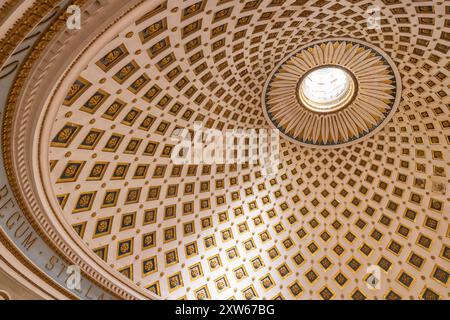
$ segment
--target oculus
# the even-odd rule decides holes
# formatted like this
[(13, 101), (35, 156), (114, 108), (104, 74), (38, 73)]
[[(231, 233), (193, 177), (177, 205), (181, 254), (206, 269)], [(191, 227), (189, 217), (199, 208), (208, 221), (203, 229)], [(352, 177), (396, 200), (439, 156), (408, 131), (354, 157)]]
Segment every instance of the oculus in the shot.
[(401, 85), (400, 75), (391, 59), (377, 47), (359, 40), (340, 38), (333, 38), (313, 42), (298, 49), (286, 57), (274, 68), (265, 84), (262, 97), (264, 113), (270, 124), (280, 131), (281, 135), (291, 141), (303, 145), (321, 148), (336, 148), (359, 142), (373, 135), (391, 119), (400, 101)]

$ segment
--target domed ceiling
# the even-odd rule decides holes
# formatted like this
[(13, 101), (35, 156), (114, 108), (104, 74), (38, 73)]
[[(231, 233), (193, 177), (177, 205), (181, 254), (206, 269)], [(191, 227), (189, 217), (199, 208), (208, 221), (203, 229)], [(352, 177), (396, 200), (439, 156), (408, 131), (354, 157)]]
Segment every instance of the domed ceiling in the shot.
[[(271, 0), (236, 1), (224, 0), (161, 1), (116, 32), (111, 40), (98, 46), (95, 55), (83, 59), (84, 51), (73, 61), (41, 112), (42, 123), (36, 130), (39, 136), (39, 173), (50, 204), (55, 203), (56, 215), (71, 225), (82, 242), (108, 265), (138, 286), (166, 299), (386, 299), (449, 298), (448, 284), (450, 251), (449, 198), (449, 73), (450, 7), (442, 1), (426, 2), (387, 0), (377, 2), (381, 9), (381, 30), (367, 28), (367, 10), (373, 1)], [(174, 164), (170, 157), (175, 145), (170, 135), (179, 127), (192, 130), (195, 122), (201, 122), (205, 128), (221, 130), (276, 127), (281, 131), (279, 172), (273, 176), (264, 175), (259, 164)], [(304, 106), (298, 94), (301, 81), (319, 65), (338, 67), (349, 75), (341, 85), (351, 91), (341, 110), (321, 113)], [(381, 268), (380, 288), (374, 291), (367, 282), (373, 266)]]

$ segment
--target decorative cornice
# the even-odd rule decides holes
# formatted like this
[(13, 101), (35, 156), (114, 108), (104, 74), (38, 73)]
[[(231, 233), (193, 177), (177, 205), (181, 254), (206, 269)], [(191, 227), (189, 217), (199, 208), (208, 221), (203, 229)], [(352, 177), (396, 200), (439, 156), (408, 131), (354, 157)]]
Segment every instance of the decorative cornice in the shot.
[[(25, 173), (26, 169), (24, 159), (24, 153), (21, 152), (15, 162), (21, 172), (15, 172), (15, 164), (13, 164), (11, 144), (12, 140), (11, 126), (14, 120), (18, 99), (23, 92), (23, 88), (36, 62), (54, 38), (64, 27), (66, 23), (67, 13), (63, 13), (52, 24), (37, 43), (20, 69), (9, 94), (3, 122), (3, 134), (2, 139), (5, 168), (11, 188), (20, 207), (26, 217), (38, 233), (52, 249), (59, 253), (62, 259), (69, 263), (73, 263), (80, 266), (84, 275), (114, 296), (125, 299), (136, 299), (133, 295), (110, 282), (94, 268), (81, 260), (76, 253), (61, 240), (59, 235), (55, 232), (40, 211), (33, 194), (29, 179)], [(44, 6), (38, 9), (29, 8), (30, 12), (39, 11), (41, 15), (39, 19), (21, 20), (16, 25), (24, 25), (21, 33), (17, 33), (13, 40), (4, 42), (7, 50), (0, 53), (0, 62), (4, 63), (13, 50), (42, 18), (51, 11), (52, 7), (46, 2)], [(105, 31), (142, 3), (142, 1), (130, 8), (106, 28)], [(82, 7), (89, 0), (75, 0), (71, 3)], [(23, 127), (18, 134), (19, 140), (24, 141), (23, 137), (27, 129)], [(25, 178), (20, 187), (18, 183), (17, 177)], [(30, 112), (31, 103), (29, 99), (26, 108)], [(30, 89), (31, 94), (28, 98), (32, 98), (34, 90)], [(22, 255), (19, 251), (15, 250), (16, 255)], [(29, 269), (37, 270), (32, 264)], [(45, 277), (45, 281), (51, 283), (49, 279)], [(68, 298), (76, 298), (69, 294)], [(66, 290), (58, 287), (67, 294)], [(32, 206), (32, 212), (28, 206)], [(93, 41), (101, 35), (100, 33)], [(32, 85), (37, 86), (37, 82)]]
[[(7, 59), (13, 52), (16, 47), (22, 42), (29, 33), (54, 7), (56, 5), (62, 1), (58, 0), (43, 0), (38, 2), (26, 10), (22, 17), (15, 22), (13, 26), (9, 29), (5, 35), (0, 41), (0, 66), (3, 66)], [(10, 10), (9, 8), (4, 10)]]

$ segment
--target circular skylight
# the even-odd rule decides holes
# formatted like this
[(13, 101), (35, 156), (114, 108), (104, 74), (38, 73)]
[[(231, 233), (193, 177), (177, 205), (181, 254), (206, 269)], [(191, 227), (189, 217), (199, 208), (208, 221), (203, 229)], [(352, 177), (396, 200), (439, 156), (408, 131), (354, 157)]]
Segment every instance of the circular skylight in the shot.
[(354, 88), (353, 81), (350, 75), (340, 67), (319, 67), (307, 74), (302, 81), (300, 87), (300, 97), (306, 107), (318, 112), (329, 112), (340, 108), (346, 104), (352, 95)]
[(358, 40), (341, 38), (314, 41), (287, 55), (271, 72), (265, 84), (262, 97), (264, 115), (271, 126), (279, 130), (284, 138), (303, 145), (321, 148), (337, 148), (355, 143), (374, 134), (391, 119), (400, 101), (401, 79), (393, 61), (386, 54), (370, 44)]

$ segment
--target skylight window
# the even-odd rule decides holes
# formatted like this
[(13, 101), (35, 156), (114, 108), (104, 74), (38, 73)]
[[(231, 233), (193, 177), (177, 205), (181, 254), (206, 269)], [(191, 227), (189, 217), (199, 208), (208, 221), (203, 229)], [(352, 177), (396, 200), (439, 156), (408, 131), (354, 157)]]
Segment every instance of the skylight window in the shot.
[(352, 79), (348, 73), (342, 69), (337, 67), (321, 67), (307, 74), (302, 81), (300, 85), (300, 97), (305, 106), (314, 111), (321, 112), (330, 112), (338, 109), (345, 105), (351, 97), (354, 90), (354, 84)]

